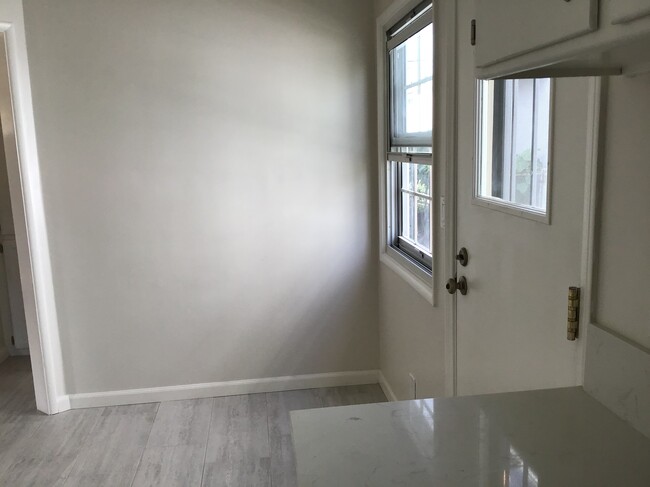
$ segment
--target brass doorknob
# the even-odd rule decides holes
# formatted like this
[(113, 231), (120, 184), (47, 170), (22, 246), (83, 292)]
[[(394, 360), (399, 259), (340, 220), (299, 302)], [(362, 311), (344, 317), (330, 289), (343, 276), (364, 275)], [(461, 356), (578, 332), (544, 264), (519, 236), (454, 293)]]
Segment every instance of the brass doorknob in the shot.
[(468, 291), (468, 287), (466, 278), (462, 275), (459, 279), (450, 278), (446, 284), (446, 288), (449, 294), (453, 294), (459, 291), (462, 295), (466, 295)]

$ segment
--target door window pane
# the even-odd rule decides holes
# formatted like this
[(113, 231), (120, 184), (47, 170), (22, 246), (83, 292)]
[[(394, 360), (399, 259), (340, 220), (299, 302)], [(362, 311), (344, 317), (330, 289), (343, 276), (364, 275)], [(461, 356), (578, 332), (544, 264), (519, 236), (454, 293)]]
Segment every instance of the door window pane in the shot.
[(538, 213), (546, 213), (548, 188), (550, 101), (550, 79), (523, 79), (513, 80), (481, 81), (478, 88), (477, 186), (476, 191), (478, 197), (499, 201)]

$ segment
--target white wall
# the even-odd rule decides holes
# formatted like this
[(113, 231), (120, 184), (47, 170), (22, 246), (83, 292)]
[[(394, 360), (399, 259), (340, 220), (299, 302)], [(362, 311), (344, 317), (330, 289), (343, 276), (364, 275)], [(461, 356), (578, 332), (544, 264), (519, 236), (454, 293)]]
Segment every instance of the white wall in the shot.
[(324, 372), (371, 369), (378, 367), (376, 216), (374, 49), (371, 1), (334, 0), (210, 0), (184, 1), (24, 0), (24, 6), (37, 135), (68, 393), (89, 392)]
[(650, 302), (648, 298), (650, 287), (648, 279), (650, 275), (650, 160), (650, 74), (639, 78), (611, 77), (608, 91), (600, 221), (600, 243), (595, 318), (596, 322), (645, 347), (650, 350)]

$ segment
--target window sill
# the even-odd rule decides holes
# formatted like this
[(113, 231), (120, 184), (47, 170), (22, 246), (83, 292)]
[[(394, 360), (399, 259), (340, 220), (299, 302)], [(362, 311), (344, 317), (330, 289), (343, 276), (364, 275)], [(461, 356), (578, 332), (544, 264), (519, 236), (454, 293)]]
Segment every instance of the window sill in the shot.
[(474, 196), (472, 200), (472, 205), (480, 206), (501, 212), (527, 219), (550, 225), (550, 216), (548, 211), (545, 213), (517, 205), (508, 203), (502, 200), (496, 199), (489, 199), (485, 197)]
[[(427, 274), (428, 283), (423, 279), (427, 273), (418, 269), (417, 271), (409, 269), (412, 267), (415, 268), (415, 265), (408, 261), (406, 257), (402, 256), (394, 249), (389, 248), (380, 254), (380, 262), (388, 267), (408, 284), (419, 294), (433, 306), (435, 306), (433, 296), (432, 276)], [(422, 278), (417, 274), (422, 273)]]

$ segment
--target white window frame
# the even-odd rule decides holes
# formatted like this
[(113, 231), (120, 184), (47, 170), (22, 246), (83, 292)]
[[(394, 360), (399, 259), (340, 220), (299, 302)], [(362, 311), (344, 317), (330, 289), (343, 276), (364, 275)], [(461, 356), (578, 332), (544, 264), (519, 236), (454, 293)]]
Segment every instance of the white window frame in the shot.
[(475, 151), (474, 160), (472, 204), (478, 206), (549, 225), (551, 224), (552, 195), (553, 167), (553, 136), (554, 130), (555, 80), (551, 78), (550, 82), (549, 113), (548, 161), (547, 176), (546, 210), (542, 211), (534, 207), (511, 202), (498, 198), (485, 196), (479, 194), (481, 156), (480, 158), (481, 144), (481, 80), (477, 80), (475, 92)]
[[(397, 193), (396, 188), (389, 186), (389, 163), (387, 156), (390, 146), (389, 120), (391, 107), (389, 97), (390, 87), (388, 81), (389, 66), (387, 38), (387, 32), (411, 10), (421, 4), (423, 0), (403, 0), (394, 3), (377, 21), (376, 42), (377, 57), (378, 115), (378, 156), (380, 199), (379, 211), (380, 215), (380, 262), (391, 269), (431, 304), (435, 306), (433, 278), (435, 274), (436, 255), (432, 255), (431, 270), (424, 268), (403, 252), (392, 247), (389, 240), (394, 230), (394, 222), (389, 220), (391, 200)], [(404, 162), (420, 163), (425, 162), (432, 165), (431, 208), (431, 246), (435, 250), (436, 241), (435, 224), (437, 193), (436, 169), (432, 162), (432, 154), (423, 155), (399, 153), (402, 157), (411, 159)], [(433, 9), (425, 14), (432, 21)], [(436, 71), (434, 65), (434, 93), (436, 80)]]

